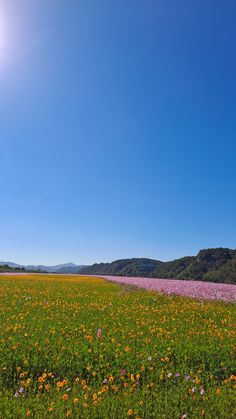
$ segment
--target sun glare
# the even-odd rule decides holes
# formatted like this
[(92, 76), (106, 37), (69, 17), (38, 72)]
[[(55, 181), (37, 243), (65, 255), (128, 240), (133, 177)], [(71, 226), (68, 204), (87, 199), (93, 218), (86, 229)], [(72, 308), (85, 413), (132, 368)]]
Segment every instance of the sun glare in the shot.
[(0, 12), (0, 64), (2, 68), (5, 64), (7, 59), (8, 46), (7, 27), (6, 21), (2, 15), (1, 17), (1, 9)]

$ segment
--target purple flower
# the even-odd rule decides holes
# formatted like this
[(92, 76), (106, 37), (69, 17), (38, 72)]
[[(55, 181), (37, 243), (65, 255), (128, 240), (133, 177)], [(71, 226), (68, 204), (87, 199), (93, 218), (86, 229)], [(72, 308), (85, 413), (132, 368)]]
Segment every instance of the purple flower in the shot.
[(200, 394), (203, 395), (205, 394), (205, 390), (202, 388), (201, 387)]
[(177, 377), (179, 377), (181, 375), (178, 371), (175, 375)]
[(187, 375), (185, 378), (185, 380), (188, 380), (186, 381), (190, 380), (191, 376), (190, 378), (190, 375)]
[(126, 374), (126, 370), (125, 369), (121, 369), (120, 372), (121, 375), (125, 375)]

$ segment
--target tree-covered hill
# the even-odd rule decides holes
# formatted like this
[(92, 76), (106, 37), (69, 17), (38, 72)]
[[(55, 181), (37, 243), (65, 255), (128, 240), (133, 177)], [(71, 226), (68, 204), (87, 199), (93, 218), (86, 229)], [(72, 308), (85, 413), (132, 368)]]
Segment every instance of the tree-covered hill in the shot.
[(164, 262), (157, 260), (141, 258), (131, 259), (124, 259), (115, 261), (111, 263), (105, 263), (95, 264), (85, 268), (80, 271), (81, 274), (104, 275), (133, 276), (161, 278), (191, 279), (215, 282), (236, 283), (236, 250), (224, 248), (216, 248), (214, 249), (206, 249), (202, 250), (195, 256), (189, 256), (178, 259), (172, 261)]
[(133, 276), (140, 276), (140, 273), (144, 272), (144, 273), (148, 272), (150, 273), (154, 272), (157, 267), (163, 263), (163, 262), (156, 260), (145, 258), (134, 258), (130, 259), (122, 259), (109, 263), (101, 263), (86, 267), (78, 273), (85, 274), (83, 273), (90, 274), (110, 275)]

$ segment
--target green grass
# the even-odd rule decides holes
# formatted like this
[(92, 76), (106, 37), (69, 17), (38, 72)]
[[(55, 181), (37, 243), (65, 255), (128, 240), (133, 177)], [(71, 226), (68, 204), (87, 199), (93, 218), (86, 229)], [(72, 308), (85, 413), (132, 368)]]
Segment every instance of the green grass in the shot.
[[(193, 300), (180, 297), (162, 296), (155, 293), (122, 286), (94, 278), (43, 276), (32, 275), (23, 277), (0, 277), (0, 418), (19, 418), (27, 416), (38, 418), (50, 417), (55, 418), (71, 417), (80, 418), (177, 418), (185, 417), (190, 418), (233, 418), (235, 413), (234, 391), (235, 355), (234, 350), (236, 345), (233, 324), (235, 320), (235, 307), (231, 304)], [(21, 387), (24, 392), (17, 397), (13, 396)], [(97, 331), (102, 328), (102, 336), (97, 338)]]

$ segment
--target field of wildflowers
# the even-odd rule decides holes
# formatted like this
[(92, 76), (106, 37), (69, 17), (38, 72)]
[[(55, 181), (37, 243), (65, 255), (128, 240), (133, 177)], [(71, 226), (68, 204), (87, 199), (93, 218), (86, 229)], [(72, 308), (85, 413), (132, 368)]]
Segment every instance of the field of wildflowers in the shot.
[(233, 418), (235, 414), (235, 354), (236, 344), (233, 326), (235, 322), (235, 307), (232, 303), (193, 299), (181, 296), (166, 295), (109, 282), (101, 278), (68, 276), (38, 275), (0, 276), (0, 416), (4, 418), (43, 417), (61, 418), (65, 417), (113, 419), (132, 418)]
[(131, 285), (153, 291), (157, 291), (169, 295), (177, 295), (201, 299), (214, 300), (221, 300), (227, 302), (236, 302), (236, 285), (232, 284), (218, 283), (189, 280), (163, 279), (150, 278), (115, 276), (99, 276), (113, 282), (116, 282), (127, 285)]

